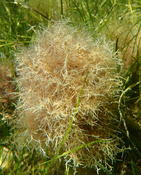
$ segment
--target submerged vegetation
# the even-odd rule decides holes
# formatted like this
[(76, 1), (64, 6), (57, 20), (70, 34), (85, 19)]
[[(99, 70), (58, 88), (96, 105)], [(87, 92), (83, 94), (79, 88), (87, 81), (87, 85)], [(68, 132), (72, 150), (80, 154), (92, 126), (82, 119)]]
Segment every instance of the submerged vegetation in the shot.
[(137, 175), (141, 174), (141, 91), (141, 31), (140, 14), (141, 4), (139, 0), (117, 0), (99, 0), (97, 1), (89, 0), (4, 0), (0, 2), (0, 115), (0, 174), (16, 175), (20, 174), (39, 175), (45, 174), (50, 175), (94, 174), (119, 175)]
[(113, 155), (117, 153), (116, 137), (114, 131), (118, 122), (117, 115), (113, 113), (117, 105), (117, 100), (121, 90), (121, 82), (119, 74), (117, 71), (120, 61), (116, 58), (108, 44), (101, 41), (94, 42), (88, 34), (78, 31), (74, 28), (67, 25), (62, 22), (58, 22), (50, 27), (37, 37), (37, 41), (30, 47), (17, 55), (16, 60), (17, 64), (16, 69), (18, 74), (17, 81), (17, 85), (19, 85), (19, 101), (17, 107), (21, 114), (21, 125), (25, 124), (25, 125), (33, 139), (38, 141), (42, 149), (47, 149), (47, 155), (50, 157), (63, 151), (68, 151), (83, 144), (87, 144), (96, 140), (103, 140), (103, 143), (98, 144), (86, 149), (81, 149), (75, 153), (69, 154), (67, 159), (74, 162), (73, 164), (83, 164), (86, 166), (94, 166), (97, 161), (107, 163), (108, 158), (113, 158)]

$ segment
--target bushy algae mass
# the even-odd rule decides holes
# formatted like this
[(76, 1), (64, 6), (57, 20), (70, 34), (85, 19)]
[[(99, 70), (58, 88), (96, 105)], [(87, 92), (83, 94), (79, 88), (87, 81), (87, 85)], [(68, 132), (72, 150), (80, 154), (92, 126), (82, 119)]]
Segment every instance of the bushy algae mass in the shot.
[[(18, 77), (16, 81), (19, 88), (19, 101), (17, 107), (17, 111), (20, 117), (18, 123), (28, 131), (28, 135), (32, 140), (36, 140), (39, 144), (41, 149), (46, 150), (46, 154), (51, 157), (56, 154), (60, 154), (68, 151), (69, 153), (65, 158), (66, 162), (69, 160), (75, 164), (81, 164), (85, 166), (93, 166), (97, 162), (105, 163), (115, 155), (118, 151), (117, 147), (119, 140), (116, 134), (118, 119), (116, 113), (117, 102), (121, 86), (120, 76), (117, 70), (120, 64), (108, 43), (100, 40), (93, 41), (93, 38), (85, 32), (70, 26), (63, 22), (57, 22), (37, 35), (36, 41), (28, 48), (23, 49), (16, 57), (17, 71)], [(90, 143), (98, 140), (101, 142), (89, 145)]]

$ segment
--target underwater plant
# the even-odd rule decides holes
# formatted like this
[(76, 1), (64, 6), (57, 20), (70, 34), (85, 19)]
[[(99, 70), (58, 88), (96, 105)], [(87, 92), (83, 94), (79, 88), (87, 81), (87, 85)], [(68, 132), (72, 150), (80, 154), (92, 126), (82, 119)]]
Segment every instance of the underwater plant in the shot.
[(119, 150), (118, 147), (119, 139), (116, 133), (118, 128), (118, 116), (116, 112), (118, 96), (119, 96), (121, 88), (121, 83), (119, 71), (119, 67), (121, 66), (119, 59), (117, 59), (110, 44), (103, 40), (95, 40), (86, 32), (66, 24), (66, 22), (56, 22), (43, 31), (38, 33), (36, 39), (29, 48), (24, 48), (21, 52), (16, 54), (16, 65), (17, 77), (16, 81), (18, 86), (19, 92), (18, 91), (19, 100), (17, 105), (18, 125), (26, 130), (27, 137), (34, 142), (39, 143), (39, 149), (43, 149), (47, 156), (51, 158), (55, 155), (59, 155), (65, 152), (70, 152), (63, 157), (66, 162), (71, 162), (75, 165), (81, 165), (90, 167), (95, 165), (97, 161), (107, 166), (109, 160), (112, 160)]

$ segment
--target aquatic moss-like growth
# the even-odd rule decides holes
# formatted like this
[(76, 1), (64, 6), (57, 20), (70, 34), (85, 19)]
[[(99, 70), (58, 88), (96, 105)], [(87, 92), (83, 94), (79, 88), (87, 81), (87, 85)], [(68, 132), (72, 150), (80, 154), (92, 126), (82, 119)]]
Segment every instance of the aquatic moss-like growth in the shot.
[[(17, 83), (19, 87), (19, 95), (18, 112), (21, 116), (19, 123), (28, 130), (28, 135), (34, 140), (40, 142), (42, 149), (47, 150), (47, 154), (51, 157), (56, 154), (60, 154), (66, 151), (70, 152), (65, 159), (73, 160), (74, 163), (86, 166), (94, 166), (97, 161), (105, 163), (107, 160), (112, 159), (117, 152), (118, 139), (116, 138), (115, 133), (117, 122), (117, 117), (114, 113), (117, 103), (117, 97), (120, 86), (119, 76), (117, 70), (117, 61), (109, 45), (103, 42), (98, 41), (94, 42), (92, 38), (87, 34), (65, 24), (61, 22), (55, 24), (48, 28), (38, 35), (36, 41), (33, 45), (17, 54), (17, 72), (18, 74)], [(91, 146), (85, 146), (81, 149), (73, 152), (70, 151), (71, 150), (80, 146), (98, 140), (103, 140), (103, 142), (95, 144), (91, 144)]]

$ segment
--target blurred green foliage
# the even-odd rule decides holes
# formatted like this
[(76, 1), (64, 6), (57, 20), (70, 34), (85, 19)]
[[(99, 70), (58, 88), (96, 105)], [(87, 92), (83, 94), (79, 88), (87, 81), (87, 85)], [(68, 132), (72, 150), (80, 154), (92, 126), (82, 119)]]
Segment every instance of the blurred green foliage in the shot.
[(19, 4), (15, 3), (14, 0), (4, 0), (0, 1), (0, 26), (1, 24), (0, 31), (0, 58), (1, 60), (6, 59), (13, 59), (15, 50), (19, 47), (29, 44), (30, 41), (33, 33), (39, 25), (39, 23), (43, 21), (40, 17), (41, 16), (37, 16), (34, 14), (32, 14), (30, 10), (26, 8), (25, 8)]

